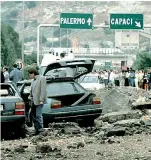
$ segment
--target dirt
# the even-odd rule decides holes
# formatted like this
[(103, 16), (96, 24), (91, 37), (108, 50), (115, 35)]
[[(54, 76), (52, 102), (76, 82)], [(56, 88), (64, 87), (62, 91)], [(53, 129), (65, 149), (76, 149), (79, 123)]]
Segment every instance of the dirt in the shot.
[[(132, 102), (137, 100), (141, 96), (146, 98), (149, 94), (141, 90), (137, 91), (130, 88), (125, 88), (123, 89), (119, 88), (117, 89), (105, 89), (96, 93), (101, 96), (103, 103), (106, 108), (104, 114), (95, 120), (95, 125), (92, 127), (83, 128), (79, 127), (77, 123), (68, 123), (64, 122), (60, 123), (54, 123), (49, 125), (49, 128), (45, 128), (45, 131), (39, 135), (33, 136), (30, 134), (35, 130), (32, 128), (28, 128), (28, 133), (26, 138), (22, 139), (2, 140), (1, 143), (1, 160), (39, 160), (37, 159), (45, 160), (84, 160), (147, 160), (151, 160), (151, 120), (146, 118), (142, 119), (144, 115), (141, 110), (128, 111), (124, 109), (131, 107), (128, 105), (127, 107), (125, 104), (130, 101)], [(118, 96), (121, 98), (119, 106), (119, 101), (117, 101), (116, 96)], [(123, 100), (122, 95), (124, 95), (124, 99)], [(106, 102), (108, 99), (108, 103)], [(122, 107), (122, 111), (120, 110)]]
[[(1, 141), (1, 160), (35, 160), (39, 159), (46, 160), (62, 160), (66, 159), (89, 160), (93, 159), (96, 160), (129, 160), (127, 159), (134, 160), (151, 160), (151, 135), (143, 134), (137, 134), (139, 135), (116, 137), (112, 137), (103, 143), (101, 140), (93, 136), (94, 135), (88, 136), (84, 135), (71, 137), (70, 136), (64, 137), (58, 137), (54, 138), (50, 137), (44, 137), (42, 141), (40, 140), (39, 136), (19, 140)], [(31, 140), (36, 139), (36, 143)]]

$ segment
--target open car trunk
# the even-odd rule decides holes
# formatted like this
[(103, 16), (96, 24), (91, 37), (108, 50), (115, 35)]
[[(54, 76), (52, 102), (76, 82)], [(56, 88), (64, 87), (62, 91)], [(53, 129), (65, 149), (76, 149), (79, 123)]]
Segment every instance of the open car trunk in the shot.
[(63, 60), (63, 59), (56, 62), (48, 64), (50, 65), (45, 66), (41, 66), (40, 69), (40, 74), (47, 77), (51, 76), (50, 77), (54, 74), (59, 74), (56, 72), (58, 72), (62, 71), (62, 76), (58, 76), (61, 77), (66, 77), (65, 74), (63, 74), (63, 69), (65, 73), (69, 73), (73, 72), (73, 74), (71, 74), (74, 79), (77, 79), (83, 75), (91, 72), (93, 68), (95, 61), (94, 59), (81, 59), (67, 60)]
[(71, 81), (62, 82), (58, 82), (52, 83), (54, 82), (48, 82), (47, 85), (47, 97), (50, 98), (61, 101), (62, 107), (65, 106), (72, 106), (77, 105), (84, 104), (88, 103), (89, 97), (91, 94), (91, 93), (87, 91), (76, 82), (73, 80)]
[(87, 93), (83, 94), (79, 94), (71, 95), (66, 95), (54, 97), (50, 97), (48, 98), (53, 98), (53, 99), (61, 101), (62, 108), (63, 107), (69, 107), (79, 105), (87, 104), (91, 104), (91, 103), (92, 98), (90, 97), (94, 95), (93, 94)]
[(51, 98), (61, 101), (62, 107), (66, 106), (70, 106), (74, 104), (76, 102), (82, 97), (83, 97), (84, 94), (76, 94), (74, 95), (65, 95), (61, 96), (49, 97), (50, 98)]

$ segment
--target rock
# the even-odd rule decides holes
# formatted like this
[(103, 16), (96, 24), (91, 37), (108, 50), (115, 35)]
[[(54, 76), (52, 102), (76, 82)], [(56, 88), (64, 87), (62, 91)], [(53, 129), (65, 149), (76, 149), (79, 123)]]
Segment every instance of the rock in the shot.
[(24, 148), (28, 148), (28, 144), (27, 143), (23, 143), (21, 146)]
[(103, 114), (108, 113), (115, 112), (123, 110), (127, 110), (129, 108), (130, 111), (129, 103), (129, 99), (126, 96), (126, 95), (120, 93), (119, 90), (114, 88), (114, 89), (111, 90), (109, 94), (105, 97), (103, 102), (102, 103), (103, 109), (102, 107), (102, 112)]
[(103, 156), (104, 154), (102, 152), (98, 151), (97, 150), (96, 155)]
[(11, 149), (9, 148), (5, 148), (5, 152), (11, 152)]
[(41, 144), (37, 144), (36, 148), (36, 152), (39, 153), (46, 153), (59, 151), (61, 150), (57, 148), (57, 146), (52, 145), (48, 143), (39, 143)]
[(107, 137), (114, 136), (124, 136), (126, 132), (126, 128), (124, 127), (116, 127), (112, 128), (108, 129), (109, 130), (105, 132), (107, 133), (105, 133)]
[(81, 142), (76, 142), (72, 143), (67, 146), (68, 149), (77, 149), (85, 147), (85, 142), (83, 141), (79, 141)]
[(16, 152), (22, 153), (25, 152), (25, 148), (21, 145), (19, 146), (18, 146), (15, 148), (14, 149), (15, 153)]
[(77, 145), (77, 149), (82, 148), (85, 146), (85, 142), (78, 142)]
[(100, 131), (96, 136), (99, 138), (100, 138), (104, 137), (105, 133), (104, 131)]
[(102, 121), (110, 123), (113, 123), (121, 120), (132, 119), (140, 119), (142, 115), (143, 114), (139, 111), (120, 111), (118, 112), (114, 112), (106, 114), (101, 117)]
[[(99, 91), (95, 91), (96, 95), (101, 97), (102, 101), (103, 110), (102, 111), (103, 114), (114, 112), (120, 111), (131, 110), (132, 103), (136, 101), (139, 97), (144, 97), (145, 99), (148, 98), (149, 100), (149, 92), (146, 91), (142, 89), (138, 89), (134, 87), (117, 87), (112, 89), (111, 89), (108, 91), (105, 90), (107, 89), (102, 89)], [(103, 97), (102, 99), (102, 95), (103, 93)]]
[(59, 135), (64, 134), (70, 135), (83, 134), (84, 130), (83, 129), (79, 127), (77, 123), (69, 122), (64, 122), (60, 123), (55, 123), (49, 124), (49, 127), (51, 127), (53, 131), (54, 130), (58, 130), (58, 133)]
[(42, 135), (39, 135), (32, 137), (31, 140), (32, 143), (37, 144), (39, 142), (43, 141), (43, 137), (44, 138)]
[(66, 147), (69, 149), (76, 149), (77, 147), (76, 143), (71, 143), (73, 144), (70, 144)]
[(43, 158), (43, 155), (36, 154), (35, 157), (36, 158), (40, 159)]
[(12, 159), (13, 155), (11, 154), (5, 154), (6, 157), (11, 157)]
[(123, 127), (127, 127), (131, 128), (137, 126), (141, 126), (142, 122), (141, 123), (141, 119), (130, 119), (128, 120), (124, 120), (118, 121), (112, 124), (115, 126), (113, 127), (118, 126)]
[(151, 126), (151, 116), (149, 115), (145, 115), (147, 116), (142, 116), (141, 121), (147, 126)]

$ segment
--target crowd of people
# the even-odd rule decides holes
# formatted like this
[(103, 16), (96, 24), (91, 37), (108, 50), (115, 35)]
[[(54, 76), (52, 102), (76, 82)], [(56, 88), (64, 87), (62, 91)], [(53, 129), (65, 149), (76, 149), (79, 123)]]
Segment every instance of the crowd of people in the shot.
[(107, 71), (108, 70), (100, 71), (94, 70), (94, 73), (99, 73), (99, 74), (105, 85), (105, 87), (112, 86), (130, 86), (138, 88), (141, 88), (147, 91), (150, 90), (151, 90), (151, 69), (146, 70), (148, 71), (140, 70), (136, 70), (136, 71), (131, 68), (130, 69), (118, 71), (117, 70), (113, 70)]
[(14, 82), (15, 83), (19, 82), (19, 81), (23, 80), (23, 74), (21, 70), (19, 69), (17, 64), (15, 64), (13, 65), (13, 69), (9, 74), (9, 68), (8, 67), (4, 67), (1, 71), (1, 83), (6, 83), (10, 81)]

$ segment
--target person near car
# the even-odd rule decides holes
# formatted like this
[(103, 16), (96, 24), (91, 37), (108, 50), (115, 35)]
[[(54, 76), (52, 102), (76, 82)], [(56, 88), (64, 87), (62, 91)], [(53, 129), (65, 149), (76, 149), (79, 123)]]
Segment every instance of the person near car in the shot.
[[(60, 71), (59, 77), (74, 77), (74, 69), (70, 67), (69, 67), (65, 68), (65, 69)], [(66, 55), (65, 51), (64, 53), (63, 51), (60, 55), (61, 60), (67, 60), (66, 56), (65, 58)], [(68, 58), (69, 58), (69, 57), (68, 56)]]
[(34, 79), (33, 80), (31, 84), (31, 99), (32, 103), (31, 108), (31, 114), (32, 116), (35, 129), (35, 133), (36, 135), (43, 131), (43, 119), (42, 112), (43, 106), (46, 101), (46, 78), (43, 76), (39, 75), (38, 71), (36, 69), (32, 68), (28, 71), (30, 79)]
[(5, 67), (3, 69), (4, 78), (5, 78), (4, 82), (9, 82), (10, 81), (9, 78), (9, 74), (8, 69), (9, 68)]
[(21, 69), (20, 71), (17, 67), (17, 64), (15, 64), (13, 65), (14, 69), (10, 72), (10, 77), (9, 75), (10, 80), (14, 82), (15, 83), (19, 82), (19, 81), (23, 80), (23, 75), (21, 71)]

